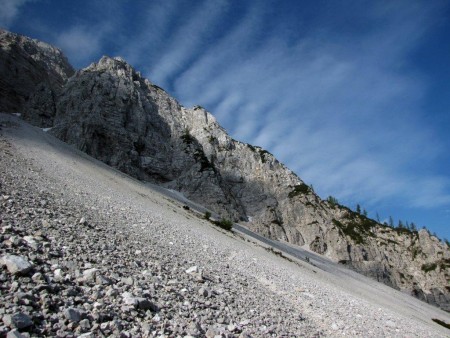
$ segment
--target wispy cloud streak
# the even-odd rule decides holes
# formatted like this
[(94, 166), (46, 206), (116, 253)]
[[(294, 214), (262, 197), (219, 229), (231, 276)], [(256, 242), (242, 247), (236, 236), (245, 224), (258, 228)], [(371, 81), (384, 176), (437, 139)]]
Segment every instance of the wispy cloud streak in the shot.
[(18, 14), (21, 6), (30, 1), (31, 0), (0, 0), (0, 27), (4, 27), (8, 28), (10, 24), (11, 24)]

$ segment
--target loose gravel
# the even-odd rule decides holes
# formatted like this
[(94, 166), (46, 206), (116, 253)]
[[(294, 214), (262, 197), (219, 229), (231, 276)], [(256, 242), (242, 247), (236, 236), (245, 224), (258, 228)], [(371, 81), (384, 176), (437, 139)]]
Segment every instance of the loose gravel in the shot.
[(9, 116), (0, 115), (0, 264), (4, 267), (0, 272), (0, 336), (17, 337), (267, 337), (377, 336), (445, 337), (447, 332), (428, 320), (411, 318), (373, 305), (362, 296), (357, 297), (321, 278), (313, 269), (279, 257), (238, 236), (215, 227), (194, 214), (140, 183), (78, 152), (39, 130)]

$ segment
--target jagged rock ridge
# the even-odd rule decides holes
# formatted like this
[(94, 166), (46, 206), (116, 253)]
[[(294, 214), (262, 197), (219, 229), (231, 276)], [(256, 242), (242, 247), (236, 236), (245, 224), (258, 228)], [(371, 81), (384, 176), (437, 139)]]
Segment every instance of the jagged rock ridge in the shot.
[(62, 87), (69, 77), (73, 75), (74, 70), (60, 50), (46, 43), (32, 39), (0, 29), (0, 80), (0, 111), (9, 112), (24, 112), (28, 121), (41, 126), (50, 127), (53, 123), (53, 117), (55, 113), (55, 101)]
[(137, 178), (158, 183), (181, 192), (191, 199), (206, 206), (224, 217), (239, 220), (252, 229), (268, 237), (302, 245), (389, 285), (450, 310), (450, 291), (448, 286), (450, 266), (449, 249), (424, 230), (414, 232), (391, 229), (341, 206), (321, 200), (300, 178), (264, 150), (232, 139), (218, 124), (214, 117), (201, 107), (185, 108), (163, 90), (143, 77), (121, 58), (103, 57), (99, 62), (75, 73), (51, 99), (46, 94), (29, 101), (55, 107), (50, 119), (40, 120), (41, 109), (24, 111), (24, 117), (37, 125), (48, 126), (51, 120), (54, 135), (108, 164)]

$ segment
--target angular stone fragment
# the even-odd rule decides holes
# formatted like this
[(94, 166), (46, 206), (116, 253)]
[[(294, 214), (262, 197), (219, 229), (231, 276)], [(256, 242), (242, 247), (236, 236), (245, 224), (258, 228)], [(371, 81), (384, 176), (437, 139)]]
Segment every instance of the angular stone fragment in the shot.
[(37, 283), (42, 282), (45, 280), (44, 275), (42, 273), (38, 272), (34, 274), (33, 273), (32, 280)]
[(30, 271), (33, 267), (32, 263), (29, 262), (24, 258), (20, 256), (12, 255), (6, 255), (1, 258), (0, 259), (0, 265), (4, 266), (5, 265), (10, 273), (15, 275), (18, 274), (25, 274)]
[(103, 275), (99, 273), (98, 272), (95, 279), (95, 283), (98, 285), (110, 285), (112, 284), (112, 280)]
[(6, 334), (6, 338), (25, 338), (27, 337), (23, 335), (16, 329), (12, 329), (14, 330), (9, 331), (7, 335)]
[(125, 277), (127, 278), (122, 278), (122, 282), (127, 285), (133, 285), (134, 283), (134, 279), (131, 277)]
[(79, 324), (80, 328), (85, 331), (89, 330), (91, 327), (90, 323), (88, 319), (84, 319), (79, 322)]
[(30, 316), (26, 314), (20, 312), (12, 315), (7, 315), (3, 316), (3, 321), (5, 325), (12, 328), (16, 328), (20, 330), (26, 328), (27, 328), (33, 325), (33, 322)]
[(198, 267), (197, 266), (193, 266), (189, 268), (186, 270), (186, 273), (190, 274), (195, 273), (199, 272), (198, 271)]
[(58, 282), (62, 281), (64, 277), (63, 278), (62, 269), (59, 268), (54, 270), (54, 279), (57, 283)]
[(71, 321), (76, 323), (80, 321), (81, 319), (81, 314), (79, 310), (74, 308), (67, 308), (69, 309), (65, 309), (63, 313), (64, 313), (65, 318)]
[(94, 268), (89, 268), (91, 269), (84, 270), (83, 273), (83, 281), (88, 282), (95, 282), (96, 276), (98, 272), (98, 269)]
[(27, 244), (30, 247), (35, 250), (38, 250), (40, 248), (41, 244), (37, 242), (37, 240), (32, 236), (24, 236), (23, 239)]
[(121, 294), (123, 295), (122, 296), (123, 300), (126, 305), (130, 305), (137, 306), (138, 302), (136, 298), (129, 292), (125, 292)]

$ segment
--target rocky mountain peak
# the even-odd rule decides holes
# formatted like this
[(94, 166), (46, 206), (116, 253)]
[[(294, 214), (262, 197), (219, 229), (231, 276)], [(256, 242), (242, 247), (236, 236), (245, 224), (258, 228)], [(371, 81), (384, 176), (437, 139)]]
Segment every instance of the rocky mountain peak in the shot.
[(53, 118), (56, 111), (55, 100), (62, 87), (69, 77), (73, 75), (74, 70), (60, 50), (46, 43), (0, 29), (0, 70), (0, 111), (11, 112), (22, 112), (29, 121), (37, 125), (49, 127), (53, 124)]
[(106, 71), (113, 72), (118, 75), (116, 76), (130, 78), (137, 81), (139, 79), (141, 79), (141, 75), (130, 65), (121, 57), (114, 57), (112, 58), (108, 56), (104, 56), (97, 62), (92, 64), (83, 70), (86, 71)]
[(47, 73), (46, 75), (51, 77), (52, 80), (55, 81), (61, 85), (74, 73), (74, 70), (61, 50), (47, 43), (35, 39), (31, 39), (27, 37), (4, 30), (5, 29), (0, 29), (1, 49), (16, 57), (30, 58), (42, 67), (44, 68)]

